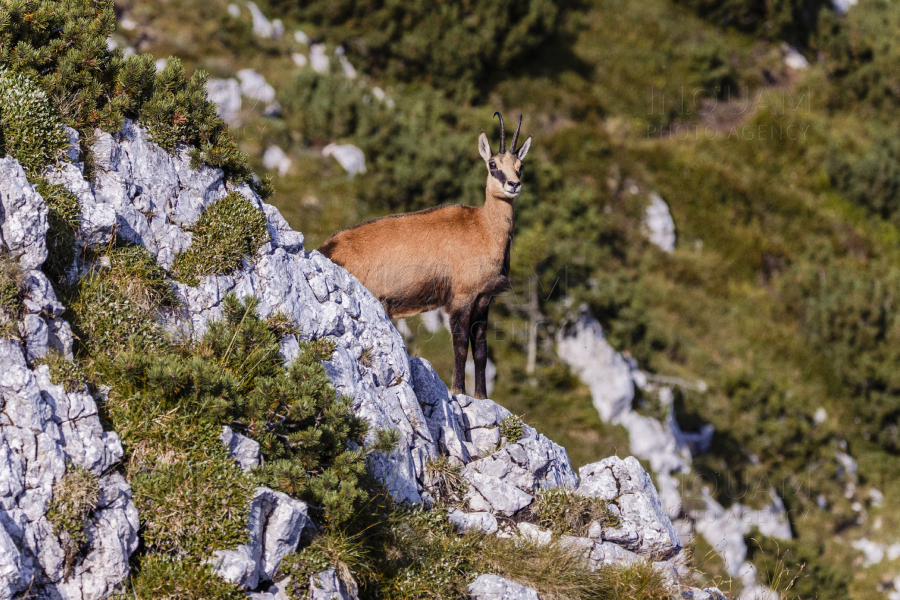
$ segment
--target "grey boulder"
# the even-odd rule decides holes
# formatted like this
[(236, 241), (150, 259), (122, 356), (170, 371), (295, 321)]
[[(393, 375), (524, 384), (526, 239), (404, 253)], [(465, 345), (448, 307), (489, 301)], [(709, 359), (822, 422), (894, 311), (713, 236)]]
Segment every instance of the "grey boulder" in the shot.
[(581, 467), (579, 471), (581, 483), (577, 490), (580, 495), (604, 499), (623, 522), (620, 528), (604, 528), (602, 534), (604, 540), (612, 541), (636, 553), (650, 556), (657, 560), (669, 558), (681, 550), (679, 538), (668, 516), (663, 509), (661, 502), (649, 476), (633, 456), (623, 460), (617, 457), (612, 457)]
[(492, 574), (484, 574), (468, 585), (469, 597), (473, 600), (539, 600), (539, 596), (535, 590)]
[(296, 549), (302, 532), (307, 522), (307, 505), (303, 502), (267, 488), (259, 487), (251, 501), (247, 528), (249, 532), (250, 542), (232, 550), (215, 552), (213, 558), (209, 560), (217, 574), (227, 580), (249, 589), (255, 588), (260, 582), (271, 580), (284, 557)]
[(496, 518), (489, 512), (478, 512), (466, 513), (454, 508), (448, 515), (448, 520), (458, 528), (460, 532), (479, 531), (490, 534), (496, 533), (498, 529), (498, 523)]
[(357, 592), (355, 584), (349, 585), (345, 582), (337, 575), (336, 570), (332, 568), (314, 575), (310, 577), (309, 596), (311, 600), (357, 600)]

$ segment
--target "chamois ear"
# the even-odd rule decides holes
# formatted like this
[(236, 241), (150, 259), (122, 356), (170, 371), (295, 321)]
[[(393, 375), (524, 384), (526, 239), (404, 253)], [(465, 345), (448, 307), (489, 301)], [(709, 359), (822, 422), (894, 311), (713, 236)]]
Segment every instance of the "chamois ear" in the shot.
[(478, 141), (478, 146), (479, 152), (481, 156), (486, 162), (489, 161), (492, 155), (493, 154), (491, 150), (489, 141), (486, 134), (484, 130), (482, 130), (479, 136)]
[(532, 136), (529, 136), (526, 140), (522, 146), (517, 152), (517, 157), (521, 160), (523, 160), (529, 151), (532, 140)]

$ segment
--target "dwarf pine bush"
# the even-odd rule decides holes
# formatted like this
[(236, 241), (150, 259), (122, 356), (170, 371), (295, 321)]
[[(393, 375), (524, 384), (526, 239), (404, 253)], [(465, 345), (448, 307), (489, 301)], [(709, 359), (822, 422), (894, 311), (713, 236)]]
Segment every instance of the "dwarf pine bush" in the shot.
[[(158, 75), (151, 55), (124, 57), (121, 50), (108, 48), (106, 40), (115, 29), (116, 20), (113, 0), (11, 0), (0, 4), (0, 64), (8, 75), (0, 75), (0, 98), (4, 99), (0, 117), (0, 130), (4, 119), (19, 119), (11, 131), (0, 135), (0, 151), (5, 134), (7, 151), (29, 144), (21, 153), (28, 162), (27, 169), (45, 164), (68, 142), (67, 138), (48, 133), (50, 126), (62, 122), (80, 131), (82, 140), (90, 139), (96, 127), (108, 132), (119, 131), (126, 117), (140, 120), (149, 126), (154, 141), (169, 150), (183, 143), (191, 148), (196, 161), (222, 168), (232, 180), (239, 182), (252, 179), (246, 156), (240, 151), (205, 93), (206, 75), (200, 71), (189, 78), (178, 60), (173, 58)], [(30, 80), (43, 95), (40, 99), (31, 88), (27, 88), (28, 108), (22, 108), (21, 94), (17, 92), (18, 103), (8, 106), (5, 79), (15, 78), (17, 90)], [(44, 100), (56, 116), (51, 118), (41, 104)], [(261, 193), (268, 193), (265, 186), (256, 186)], [(10, 117), (2, 117), (11, 110)]]
[[(223, 424), (260, 442), (265, 464), (253, 475), (259, 482), (306, 500), (320, 509), (324, 522), (343, 523), (367, 495), (362, 484), (365, 474), (365, 451), (361, 448), (368, 430), (367, 422), (351, 413), (350, 400), (336, 394), (320, 362), (330, 357), (334, 346), (324, 341), (302, 342), (300, 355), (285, 368), (279, 345), (284, 332), (283, 320), (274, 320), (277, 327), (256, 315), (257, 300), (249, 298), (242, 302), (232, 295), (224, 299), (224, 318), (210, 323), (201, 341), (168, 345), (159, 351), (147, 352), (138, 344), (101, 363), (100, 368), (113, 387), (107, 407), (114, 425), (127, 444), (141, 449), (130, 454), (135, 466), (153, 469), (153, 456), (191, 453), (199, 427), (218, 436)], [(158, 481), (152, 488), (164, 487)]]

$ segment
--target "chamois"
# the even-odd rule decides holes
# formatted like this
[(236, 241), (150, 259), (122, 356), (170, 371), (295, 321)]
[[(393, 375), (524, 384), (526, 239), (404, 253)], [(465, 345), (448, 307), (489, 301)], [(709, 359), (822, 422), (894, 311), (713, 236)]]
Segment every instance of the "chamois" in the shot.
[(363, 223), (332, 235), (319, 249), (321, 253), (353, 274), (382, 303), (390, 318), (400, 318), (441, 307), (449, 314), (455, 361), (452, 386), (452, 394), (465, 394), (464, 369), (470, 342), (475, 366), (475, 398), (486, 398), (487, 324), (489, 306), (493, 297), (509, 287), (510, 249), (514, 226), (513, 202), (521, 191), (522, 162), (529, 150), (532, 139), (530, 135), (517, 151), (516, 146), (522, 121), (521, 114), (512, 141), (512, 149), (507, 153), (502, 115), (497, 111), (500, 122), (500, 152), (493, 155), (486, 133), (482, 130), (478, 139), (478, 150), (488, 169), (484, 206), (445, 205), (416, 212), (388, 216)]

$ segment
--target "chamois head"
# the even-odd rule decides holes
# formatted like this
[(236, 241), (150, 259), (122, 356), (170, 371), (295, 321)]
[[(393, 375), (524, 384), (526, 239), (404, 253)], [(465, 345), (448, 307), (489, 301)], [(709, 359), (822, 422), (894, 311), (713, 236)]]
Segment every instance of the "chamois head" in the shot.
[(483, 129), (478, 140), (479, 153), (484, 160), (489, 171), (487, 182), (487, 192), (494, 197), (511, 200), (515, 199), (521, 191), (521, 184), (522, 162), (530, 148), (532, 138), (529, 136), (521, 147), (517, 151), (516, 146), (523, 117), (520, 115), (517, 127), (513, 137), (510, 151), (506, 152), (504, 123), (500, 112), (494, 114), (500, 118), (500, 148), (499, 153), (493, 154), (487, 137)]

